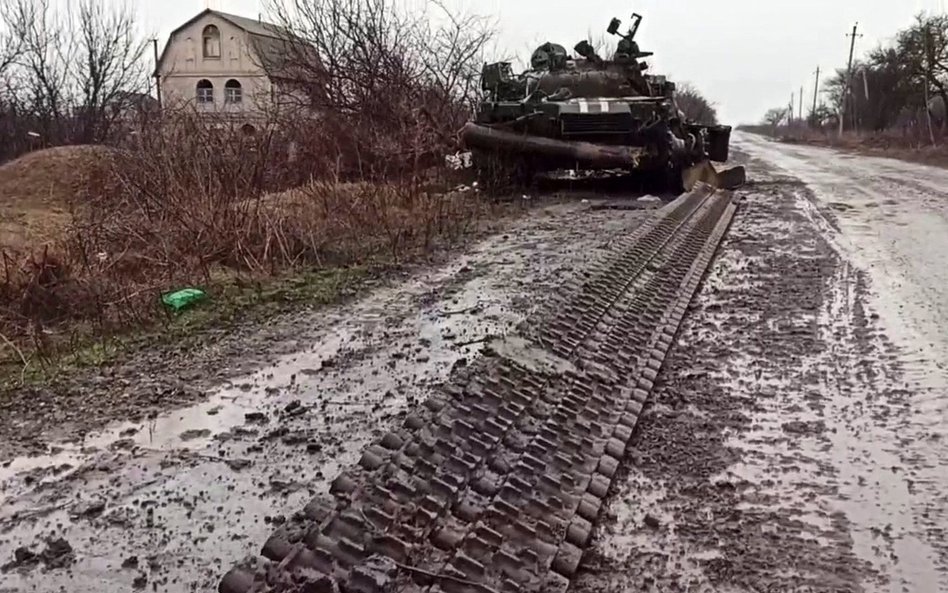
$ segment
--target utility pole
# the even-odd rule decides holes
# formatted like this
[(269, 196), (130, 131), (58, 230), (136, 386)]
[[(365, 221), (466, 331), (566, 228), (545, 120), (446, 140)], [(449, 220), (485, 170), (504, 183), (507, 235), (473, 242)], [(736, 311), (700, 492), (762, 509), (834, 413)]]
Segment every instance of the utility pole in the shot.
[(804, 99), (803, 101), (804, 93), (804, 88), (802, 84), (800, 88), (799, 99), (799, 104), (798, 108), (799, 114), (799, 121), (804, 122), (803, 111), (803, 107)]
[(924, 80), (924, 91), (925, 108), (930, 138), (932, 146), (936, 146), (931, 114), (930, 97), (929, 74), (933, 69), (933, 52), (931, 46), (931, 33), (927, 24), (926, 26), (924, 36), (925, 43), (926, 69)]
[[(855, 42), (857, 37), (862, 37), (858, 32), (858, 21), (854, 26), (851, 34), (846, 35), (851, 38), (851, 42), (847, 70), (846, 83), (842, 99), (842, 107), (839, 119), (839, 134), (842, 135), (844, 129), (844, 125), (847, 103), (847, 99), (851, 93), (852, 83), (852, 65), (854, 56)], [(855, 109), (854, 111), (854, 122), (855, 120)]]
[(817, 108), (818, 95), (820, 79), (820, 68), (818, 65), (815, 75), (816, 75), (816, 79), (814, 87), (813, 102), (812, 114), (814, 115), (814, 121)]
[(788, 112), (788, 126), (792, 126), (794, 117), (794, 95), (795, 94), (791, 93)]
[(158, 38), (152, 39), (154, 58), (154, 76), (156, 84), (157, 99), (159, 112), (162, 108), (161, 76), (159, 70), (159, 59)]

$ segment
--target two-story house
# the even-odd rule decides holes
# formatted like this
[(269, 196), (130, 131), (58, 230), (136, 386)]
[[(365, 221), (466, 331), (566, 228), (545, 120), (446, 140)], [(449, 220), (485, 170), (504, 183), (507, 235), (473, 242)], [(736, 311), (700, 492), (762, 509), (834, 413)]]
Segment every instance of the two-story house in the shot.
[(190, 105), (203, 113), (214, 114), (252, 125), (264, 120), (283, 102), (284, 90), (274, 74), (275, 63), (293, 36), (274, 24), (208, 9), (203, 11), (173, 31), (158, 61), (157, 74), (160, 78), (162, 103), (166, 108), (181, 105)]

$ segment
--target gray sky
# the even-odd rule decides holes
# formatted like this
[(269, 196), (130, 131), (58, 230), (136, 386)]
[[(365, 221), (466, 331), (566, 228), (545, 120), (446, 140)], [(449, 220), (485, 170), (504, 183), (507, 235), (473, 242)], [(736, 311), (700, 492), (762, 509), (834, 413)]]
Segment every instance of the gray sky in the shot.
[[(672, 80), (692, 82), (717, 104), (723, 121), (732, 124), (758, 121), (768, 108), (788, 104), (791, 94), (805, 84), (806, 108), (811, 104), (815, 71), (818, 64), (826, 71), (845, 64), (849, 41), (846, 35), (857, 20), (864, 37), (857, 40), (857, 54), (891, 38), (897, 30), (911, 23), (914, 15), (923, 10), (944, 12), (947, 0), (633, 0), (447, 0), (448, 5), (457, 5), (496, 18), (499, 24), (499, 43), (505, 54), (524, 54), (544, 41), (554, 41), (570, 47), (590, 33), (603, 33), (612, 15), (627, 21), (633, 10), (645, 16), (638, 38), (643, 50), (655, 51), (651, 72), (667, 74)], [(159, 33), (163, 44), (172, 29), (204, 8), (207, 1), (216, 9), (252, 17), (259, 14), (262, 0), (141, 0), (141, 15), (146, 28)]]

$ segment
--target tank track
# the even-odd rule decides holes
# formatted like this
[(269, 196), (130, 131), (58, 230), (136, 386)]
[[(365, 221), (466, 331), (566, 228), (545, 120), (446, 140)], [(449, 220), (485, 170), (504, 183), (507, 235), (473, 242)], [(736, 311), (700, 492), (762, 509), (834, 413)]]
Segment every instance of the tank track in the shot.
[(262, 549), (263, 558), (251, 558), (229, 571), (220, 582), (219, 593), (331, 592), (480, 593), (565, 591), (577, 570), (639, 416), (689, 304), (737, 208), (731, 194), (703, 186), (669, 204), (606, 255), (544, 312), (524, 324), (519, 335), (490, 343), (481, 358), (406, 417), (403, 425), (367, 448), (358, 464), (336, 478), (327, 497), (317, 497), (272, 535)]

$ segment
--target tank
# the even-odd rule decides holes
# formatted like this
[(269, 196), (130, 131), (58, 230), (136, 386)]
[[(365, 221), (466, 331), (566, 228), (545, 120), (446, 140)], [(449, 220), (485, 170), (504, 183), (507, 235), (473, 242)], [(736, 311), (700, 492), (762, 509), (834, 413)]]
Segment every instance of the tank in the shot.
[(531, 68), (515, 75), (509, 62), (486, 64), (480, 80), (484, 94), (474, 117), (460, 132), (461, 141), (472, 153), (475, 166), (480, 172), (494, 175), (501, 169), (514, 175), (520, 182), (529, 182), (536, 173), (557, 170), (623, 170), (643, 175), (666, 191), (688, 189), (699, 181), (732, 188), (745, 181), (742, 167), (721, 174), (709, 163), (728, 161), (731, 126), (702, 124), (688, 121), (675, 102), (676, 85), (664, 76), (649, 74), (645, 59), (653, 53), (641, 51), (635, 39), (643, 17), (634, 13), (630, 29), (621, 33), (622, 21), (613, 18), (606, 31), (620, 37), (615, 54), (608, 59), (601, 58), (587, 40), (576, 44), (573, 56), (561, 44), (545, 43), (531, 55)]

